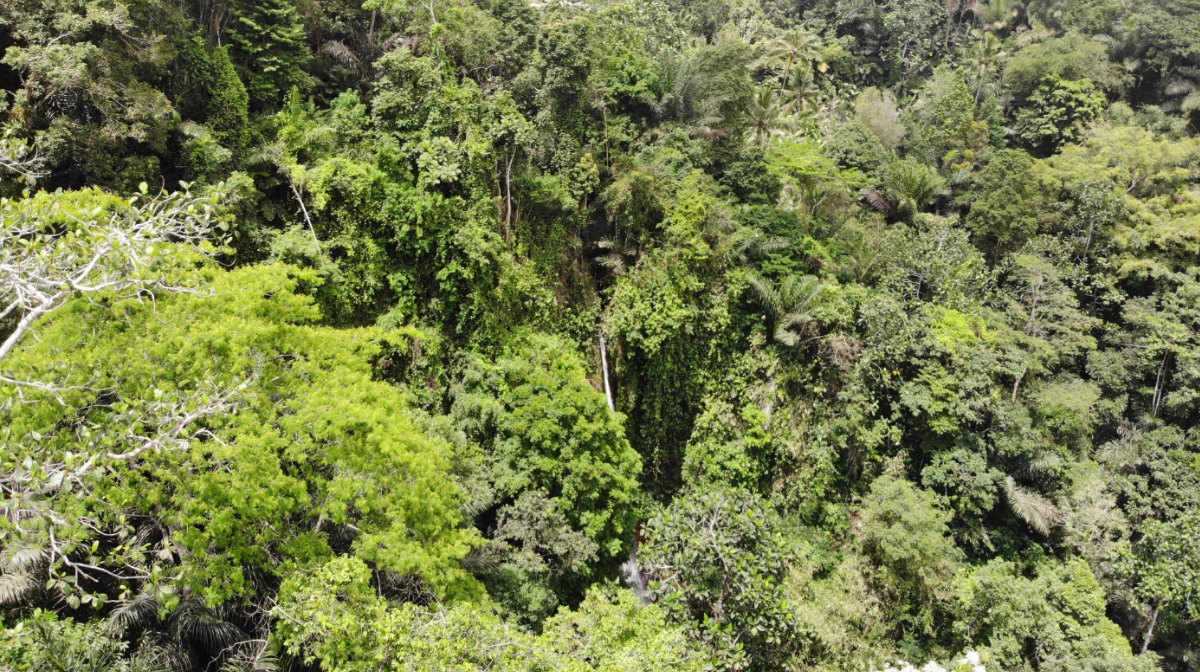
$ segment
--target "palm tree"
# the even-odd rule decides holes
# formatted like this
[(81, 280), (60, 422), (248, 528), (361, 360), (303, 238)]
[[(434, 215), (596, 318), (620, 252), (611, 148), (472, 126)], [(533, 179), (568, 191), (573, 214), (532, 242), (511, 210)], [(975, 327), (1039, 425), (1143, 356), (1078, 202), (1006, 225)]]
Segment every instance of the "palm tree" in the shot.
[(820, 92), (812, 76), (811, 72), (805, 71), (802, 76), (793, 78), (785, 88), (788, 93), (795, 110), (801, 117), (810, 117), (814, 111), (809, 103), (816, 99)]
[(659, 119), (679, 122), (685, 126), (691, 135), (712, 138), (723, 134), (721, 106), (727, 100), (723, 95), (711, 93), (709, 77), (702, 70), (691, 52), (676, 55), (665, 54), (659, 58), (658, 67), (662, 91), (656, 95), (644, 93), (642, 99)]
[(210, 668), (214, 662), (224, 663), (225, 667), (242, 670), (272, 670), (274, 665), (264, 641), (253, 639), (241, 629), (223, 618), (196, 597), (186, 597), (164, 619), (162, 602), (150, 594), (142, 593), (118, 606), (109, 617), (108, 632), (115, 637), (135, 636), (148, 660), (159, 667), (180, 672)]
[(972, 5), (972, 9), (976, 17), (983, 25), (986, 30), (998, 30), (1006, 28), (1012, 20), (1019, 16), (1017, 0), (990, 0), (986, 3), (977, 2)]
[(975, 89), (975, 100), (977, 105), (983, 88), (989, 77), (997, 70), (1000, 63), (1007, 54), (1003, 49), (1003, 43), (991, 32), (975, 30), (973, 34), (976, 39), (967, 52), (965, 64), (967, 72), (971, 73), (976, 80)]
[(1051, 527), (1062, 523), (1062, 515), (1058, 508), (1044, 496), (1023, 488), (1016, 483), (1014, 477), (1010, 475), (1005, 478), (1004, 485), (1006, 499), (1012, 512), (1044, 536), (1049, 534)]
[(596, 258), (597, 263), (606, 268), (615, 278), (624, 274), (628, 268), (627, 257), (636, 259), (638, 250), (626, 246), (622, 241), (611, 238), (603, 238), (596, 243), (598, 247), (607, 252)]
[(910, 216), (918, 212), (941, 195), (947, 180), (930, 167), (911, 158), (892, 162), (886, 171), (884, 182), (885, 191), (898, 212), (906, 216)]
[(751, 123), (748, 140), (752, 144), (762, 147), (766, 145), (771, 137), (789, 129), (795, 125), (795, 120), (791, 118), (793, 107), (792, 103), (783, 99), (776, 90), (769, 87), (760, 87), (752, 98), (746, 110), (747, 115)]
[(783, 86), (786, 88), (796, 72), (803, 68), (806, 74), (810, 65), (816, 61), (818, 70), (824, 72), (827, 66), (822, 57), (823, 43), (819, 37), (801, 28), (796, 28), (785, 33), (767, 44), (764, 60), (768, 65), (781, 67), (783, 71)]
[(804, 337), (803, 329), (816, 322), (815, 308), (818, 300), (827, 288), (826, 284), (815, 276), (788, 276), (777, 284), (756, 274), (750, 277), (752, 289), (759, 303), (766, 311), (773, 324), (772, 338), (781, 344), (792, 347), (802, 345), (818, 337)]

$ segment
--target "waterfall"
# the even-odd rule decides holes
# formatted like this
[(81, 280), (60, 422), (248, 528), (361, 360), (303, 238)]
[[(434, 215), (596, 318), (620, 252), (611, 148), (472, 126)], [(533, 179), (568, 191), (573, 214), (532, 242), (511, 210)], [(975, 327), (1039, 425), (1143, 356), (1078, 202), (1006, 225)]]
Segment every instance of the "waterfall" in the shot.
[(604, 387), (608, 406), (611, 411), (615, 411), (615, 406), (609, 378), (606, 350), (606, 345), (604, 335), (602, 330), (598, 329), (598, 333), (600, 352), (602, 363), (602, 371)]

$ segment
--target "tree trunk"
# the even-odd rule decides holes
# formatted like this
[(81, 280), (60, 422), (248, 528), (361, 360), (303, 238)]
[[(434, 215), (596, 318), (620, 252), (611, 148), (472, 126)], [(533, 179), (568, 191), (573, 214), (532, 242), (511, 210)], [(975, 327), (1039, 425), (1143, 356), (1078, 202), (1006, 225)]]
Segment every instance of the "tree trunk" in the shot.
[(505, 174), (505, 187), (506, 191), (505, 200), (506, 204), (505, 225), (506, 242), (511, 244), (512, 240), (512, 204), (511, 181), (511, 168), (516, 155), (517, 150), (515, 143), (512, 152), (506, 163)]
[(1170, 352), (1168, 351), (1164, 356), (1159, 368), (1156, 378), (1156, 384), (1153, 399), (1153, 417), (1157, 418), (1159, 413), (1160, 406), (1162, 398), (1162, 389), (1166, 367)]
[(1151, 641), (1152, 641), (1157, 619), (1162, 605), (1156, 605), (1152, 613), (1150, 621), (1147, 627), (1140, 654), (1145, 654), (1148, 650)]
[(306, 222), (314, 241), (319, 251), (320, 243), (303, 199), (299, 190), (289, 176), (289, 183), (295, 197), (299, 204)]
[(1012, 394), (1012, 401), (1015, 402), (1017, 401), (1019, 386), (1028, 370), (1028, 365), (1023, 367), (1023, 368), (1020, 374), (1018, 374), (1014, 383)]

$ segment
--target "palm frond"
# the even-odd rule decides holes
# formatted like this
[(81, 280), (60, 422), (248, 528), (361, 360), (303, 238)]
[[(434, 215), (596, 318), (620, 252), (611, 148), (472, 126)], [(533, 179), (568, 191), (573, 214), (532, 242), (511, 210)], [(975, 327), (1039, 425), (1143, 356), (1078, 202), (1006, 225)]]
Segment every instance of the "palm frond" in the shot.
[(240, 628), (220, 618), (199, 600), (191, 599), (183, 602), (170, 617), (171, 630), (179, 641), (197, 643), (212, 651), (220, 651), (249, 638)]
[(767, 254), (789, 248), (790, 243), (786, 238), (778, 236), (771, 236), (758, 231), (752, 231), (735, 241), (735, 253), (744, 263), (761, 258)]
[(1184, 79), (1174, 79), (1165, 87), (1164, 92), (1167, 96), (1175, 97), (1184, 95), (1196, 90), (1196, 84), (1190, 80)]
[(880, 193), (872, 189), (864, 189), (862, 193), (864, 200), (875, 210), (883, 214), (891, 213), (892, 207), (889, 201)]
[(360, 64), (360, 60), (356, 54), (343, 42), (339, 40), (332, 40), (325, 42), (322, 46), (322, 52), (328, 56), (333, 60), (349, 68), (357, 68)]
[(798, 277), (792, 276), (786, 279), (780, 287), (784, 310), (777, 320), (775, 335), (776, 340), (788, 346), (794, 346), (803, 342), (803, 334), (799, 331), (816, 320), (812, 310), (821, 294), (826, 290), (827, 285), (815, 276), (807, 275)]
[(179, 124), (178, 129), (180, 133), (187, 137), (195, 139), (202, 138), (208, 135), (208, 130), (204, 125), (194, 121), (184, 121)]
[(38, 589), (41, 583), (31, 574), (16, 573), (18, 574), (0, 574), (0, 605), (7, 606), (17, 605), (34, 594)]
[(167, 638), (160, 632), (141, 645), (138, 658), (152, 669), (164, 669), (176, 672), (189, 672), (195, 669), (196, 665), (191, 654), (186, 647), (176, 640)]
[(1095, 457), (1100, 462), (1122, 466), (1136, 460), (1139, 456), (1138, 446), (1142, 432), (1137, 426), (1127, 420), (1123, 420), (1117, 428), (1118, 437), (1103, 444), (1097, 451)]
[(401, 33), (395, 33), (383, 41), (380, 46), (381, 51), (385, 53), (389, 52), (394, 49), (403, 46), (407, 47), (415, 53), (417, 49), (417, 38), (405, 35)]
[(1031, 474), (1035, 474), (1044, 472), (1062, 464), (1063, 460), (1058, 454), (1047, 451), (1042, 451), (1035, 455), (1027, 464), (1025, 470)]
[(31, 574), (46, 566), (50, 557), (46, 549), (38, 546), (32, 546), (20, 544), (14, 544), (6, 548), (0, 558), (0, 570), (7, 573), (20, 574)]
[(305, 145), (312, 145), (333, 140), (336, 133), (335, 129), (329, 126), (323, 125), (319, 125), (312, 128), (303, 135)]
[(221, 667), (219, 672), (277, 672), (280, 666), (277, 656), (271, 652), (268, 640), (249, 640), (239, 644)]
[(757, 274), (751, 274), (750, 279), (750, 285), (757, 302), (768, 312), (771, 319), (776, 319), (783, 309), (783, 299), (778, 289), (768, 280)]
[(1005, 492), (1008, 503), (1012, 512), (1044, 536), (1048, 535), (1052, 527), (1061, 523), (1062, 519), (1062, 514), (1048, 499), (1036, 493), (1025, 490), (1018, 486), (1011, 475), (1005, 478)]
[(117, 607), (110, 615), (107, 626), (109, 633), (115, 636), (119, 636), (130, 630), (145, 628), (158, 622), (162, 604), (158, 599), (146, 593), (142, 593)]
[(1191, 112), (1197, 109), (1200, 109), (1200, 91), (1193, 91), (1187, 95), (1181, 103), (1180, 106), (1181, 111), (1186, 112)]
[(1174, 71), (1178, 74), (1193, 79), (1200, 80), (1200, 68), (1195, 67), (1193, 66), (1181, 65), (1175, 67)]
[(243, 162), (249, 165), (276, 165), (283, 159), (283, 148), (281, 144), (277, 143), (272, 143), (257, 147), (247, 155)]
[(614, 275), (619, 276), (625, 274), (625, 257), (615, 254), (607, 254), (596, 258), (596, 262), (610, 271)]

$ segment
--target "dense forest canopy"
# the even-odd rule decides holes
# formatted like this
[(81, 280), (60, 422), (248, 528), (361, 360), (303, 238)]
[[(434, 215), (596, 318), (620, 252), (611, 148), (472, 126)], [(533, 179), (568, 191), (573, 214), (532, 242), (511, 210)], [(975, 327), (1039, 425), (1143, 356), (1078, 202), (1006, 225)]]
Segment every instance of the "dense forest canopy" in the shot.
[(1200, 3), (1193, 0), (101, 0), (3, 0), (0, 20), (0, 671), (339, 672), (449, 670), (695, 671), (858, 670), (926, 671), (1195, 672), (1200, 664)]

